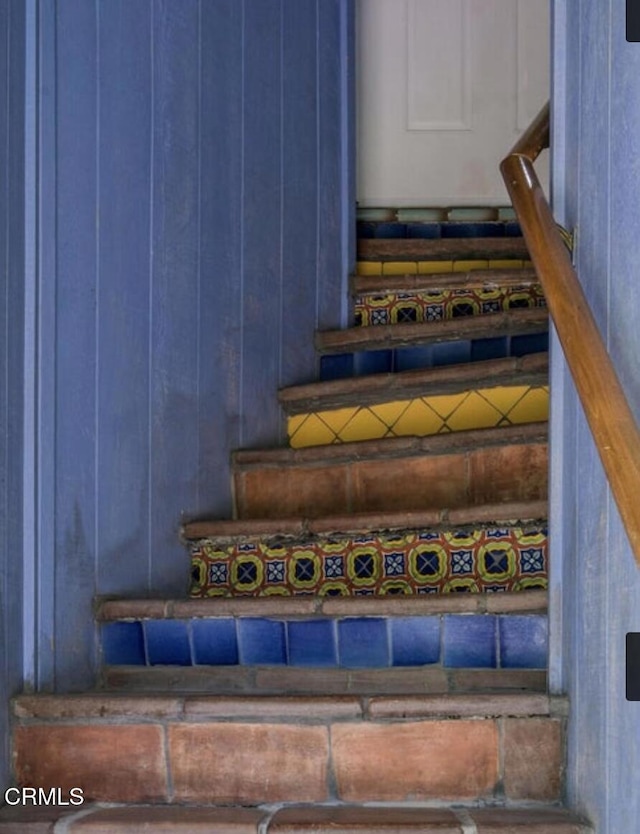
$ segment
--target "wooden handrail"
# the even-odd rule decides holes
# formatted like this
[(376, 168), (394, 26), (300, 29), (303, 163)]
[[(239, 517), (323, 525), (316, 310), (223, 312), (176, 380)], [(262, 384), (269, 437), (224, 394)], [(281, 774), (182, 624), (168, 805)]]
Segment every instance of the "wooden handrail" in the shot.
[(637, 562), (640, 566), (640, 432), (564, 244), (533, 166), (533, 162), (542, 149), (549, 146), (549, 107), (547, 103), (501, 164), (500, 168), (523, 232), (530, 255), (544, 291), (551, 317), (553, 321), (587, 419)]

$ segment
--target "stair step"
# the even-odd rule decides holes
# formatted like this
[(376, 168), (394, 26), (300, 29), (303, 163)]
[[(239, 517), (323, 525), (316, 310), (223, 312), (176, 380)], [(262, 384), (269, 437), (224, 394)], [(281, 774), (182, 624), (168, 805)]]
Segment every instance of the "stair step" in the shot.
[(546, 308), (520, 308), (477, 316), (465, 316), (458, 318), (430, 321), (360, 326), (339, 330), (316, 331), (315, 346), (317, 351), (323, 354), (334, 354), (396, 348), (416, 345), (465, 340), (474, 340), (504, 336), (544, 333), (548, 331), (548, 313)]
[(382, 511), (408, 511), (443, 508), (460, 509), (483, 504), (545, 500), (547, 492), (547, 427), (545, 422), (467, 431), (425, 437), (406, 437), (296, 449), (243, 450), (233, 453), (235, 518), (287, 518), (293, 516), (316, 518), (320, 516)]
[(536, 272), (533, 268), (491, 269), (425, 274), (377, 275), (354, 275), (351, 279), (351, 295), (356, 296), (381, 295), (397, 293), (427, 293), (460, 292), (471, 290), (495, 291), (504, 289), (509, 290), (521, 288), (541, 288)]
[(478, 238), (404, 239), (359, 239), (357, 243), (357, 261), (369, 261), (416, 262), (426, 261), (515, 260), (525, 261), (529, 259), (529, 253), (522, 238), (514, 237), (476, 237)]
[(498, 218), (495, 214), (491, 216), (488, 211), (484, 216), (478, 215), (474, 218), (468, 217), (443, 222), (442, 215), (433, 215), (428, 218), (417, 219), (407, 214), (401, 222), (396, 216), (388, 215), (379, 219), (358, 219), (356, 231), (357, 238), (427, 238), (431, 239), (440, 238), (521, 236), (521, 227), (512, 219)]
[(285, 599), (267, 597), (259, 601), (234, 598), (181, 601), (161, 600), (131, 600), (103, 601), (98, 609), (104, 662), (108, 665), (187, 666), (206, 665), (318, 667), (330, 669), (427, 667), (444, 670), (464, 668), (546, 669), (548, 631), (544, 592), (530, 590), (517, 593), (424, 595), (409, 600), (399, 596), (346, 598), (338, 597)]
[(543, 352), (522, 357), (513, 357), (447, 366), (411, 370), (395, 373), (377, 374), (365, 377), (319, 382), (282, 388), (278, 393), (278, 399), (285, 413), (291, 416), (305, 413), (320, 412), (349, 407), (363, 406), (409, 400), (426, 396), (437, 396), (459, 393), (466, 390), (513, 386), (545, 386), (548, 381), (548, 353)]
[[(547, 587), (547, 532), (543, 501), (508, 504), (494, 507), (492, 512), (501, 522), (488, 521), (489, 507), (483, 506), (480, 514), (486, 519), (467, 526), (450, 522), (433, 523), (438, 513), (432, 514), (432, 524), (392, 530), (370, 530), (349, 534), (336, 532), (304, 533), (298, 535), (248, 534), (231, 538), (218, 535), (205, 535), (189, 541), (192, 574), (191, 597), (249, 596), (253, 597), (313, 595), (343, 598), (362, 595), (405, 596), (521, 590), (532, 587)], [(398, 514), (398, 520), (409, 515), (426, 519), (427, 513)], [(507, 514), (513, 514), (512, 520), (504, 520)]]
[(382, 697), (223, 697), (203, 695), (97, 693), (63, 696), (54, 695), (20, 696), (14, 702), (14, 759), (17, 784), (46, 788), (82, 788), (86, 800), (147, 803), (208, 803), (254, 805), (278, 802), (399, 802), (414, 800), (556, 802), (560, 794), (566, 702), (540, 694), (515, 694)]
[(511, 691), (546, 692), (547, 684), (546, 669), (483, 669), (428, 667), (394, 667), (371, 669), (324, 668), (277, 666), (196, 666), (186, 667), (123, 665), (103, 666), (100, 684), (106, 690), (145, 692), (205, 692), (209, 694), (253, 694), (276, 695), (284, 692), (303, 695), (365, 695), (420, 694)]
[(281, 389), (278, 396), (287, 418), (287, 431), (290, 447), (297, 448), (397, 436), (424, 436), (457, 431), (547, 420), (548, 414), (548, 353), (518, 357), (368, 376), (352, 379), (333, 380)]
[(80, 816), (76, 809), (43, 807), (6, 807), (0, 810), (0, 834), (53, 834), (56, 821), (65, 825), (65, 834), (138, 834), (142, 831), (170, 831), (176, 834), (304, 834), (459, 834), (589, 834), (592, 830), (581, 818), (555, 806), (540, 807), (438, 808), (408, 806), (336, 805), (289, 806), (281, 808), (262, 808), (165, 805), (130, 805), (105, 808), (95, 805), (83, 809)]

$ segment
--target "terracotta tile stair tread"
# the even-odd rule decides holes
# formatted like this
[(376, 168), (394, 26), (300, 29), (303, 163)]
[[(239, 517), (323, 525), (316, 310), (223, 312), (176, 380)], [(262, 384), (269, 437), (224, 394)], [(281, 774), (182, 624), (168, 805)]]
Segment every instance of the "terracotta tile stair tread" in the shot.
[(475, 429), (423, 437), (406, 436), (294, 449), (287, 447), (236, 450), (231, 454), (235, 467), (249, 468), (255, 466), (284, 466), (302, 464), (326, 464), (374, 459), (390, 459), (397, 457), (435, 455), (475, 450), (481, 447), (505, 446), (514, 444), (546, 442), (548, 434), (547, 421), (484, 429)]
[(426, 292), (439, 290), (494, 289), (518, 286), (527, 286), (540, 284), (534, 268), (527, 267), (519, 269), (492, 269), (464, 271), (453, 273), (449, 272), (422, 274), (361, 276), (355, 275), (351, 277), (351, 292), (353, 296), (379, 295), (399, 292), (404, 293)]
[(121, 620), (213, 618), (219, 617), (266, 616), (290, 617), (375, 616), (426, 616), (447, 613), (487, 613), (492, 614), (545, 612), (547, 607), (547, 591), (533, 589), (523, 591), (488, 594), (428, 594), (416, 596), (387, 595), (378, 597), (260, 597), (223, 597), (204, 599), (104, 599), (97, 602), (96, 619), (101, 622)]
[(471, 387), (475, 389), (514, 385), (545, 385), (548, 380), (548, 354), (544, 352), (520, 357), (513, 357), (391, 373), (386, 373), (293, 386), (281, 389), (277, 395), (285, 413), (291, 415), (350, 406), (362, 406), (424, 396), (458, 393)]
[(375, 261), (390, 260), (399, 261), (406, 260), (413, 261), (442, 260), (499, 259), (514, 259), (525, 260), (530, 258), (527, 248), (522, 238), (484, 238), (398, 239), (359, 239), (357, 245), (357, 259), (363, 261), (368, 260)]
[(546, 332), (548, 328), (548, 312), (546, 308), (519, 308), (489, 314), (425, 322), (361, 326), (338, 330), (316, 331), (314, 342), (317, 351), (321, 353), (342, 353), (403, 347), (449, 341), (489, 338), (508, 335), (520, 335)]
[(289, 723), (301, 720), (312, 724), (339, 721), (374, 721), (401, 718), (423, 719), (543, 716), (565, 717), (567, 713), (566, 698), (537, 692), (449, 693), (413, 695), (333, 695), (249, 694), (223, 695), (203, 693), (189, 693), (185, 694), (161, 692), (128, 693), (94, 690), (83, 693), (19, 695), (12, 700), (13, 716), (20, 721), (38, 720), (52, 723), (86, 720), (111, 724), (116, 717), (120, 725), (158, 720), (203, 721), (220, 721), (234, 719), (256, 722), (265, 720)]
[(301, 695), (315, 694), (377, 696), (455, 693), (546, 692), (547, 680), (544, 670), (496, 669), (456, 669), (401, 667), (367, 669), (228, 666), (209, 667), (201, 666), (176, 668), (170, 667), (113, 666), (102, 669), (101, 686), (107, 691), (184, 693), (191, 692), (225, 695), (252, 694), (276, 695), (283, 693)]
[(290, 806), (277, 809), (269, 808), (217, 807), (209, 805), (141, 805), (132, 804), (106, 808), (98, 806), (83, 808), (81, 817), (76, 809), (43, 807), (6, 807), (0, 810), (0, 834), (53, 834), (56, 821), (62, 821), (67, 834), (138, 834), (142, 831), (169, 832), (176, 834), (309, 834), (419, 834), (587, 834), (592, 830), (582, 819), (568, 811), (557, 807), (466, 808), (459, 806), (453, 808), (419, 807), (403, 805), (328, 805)]

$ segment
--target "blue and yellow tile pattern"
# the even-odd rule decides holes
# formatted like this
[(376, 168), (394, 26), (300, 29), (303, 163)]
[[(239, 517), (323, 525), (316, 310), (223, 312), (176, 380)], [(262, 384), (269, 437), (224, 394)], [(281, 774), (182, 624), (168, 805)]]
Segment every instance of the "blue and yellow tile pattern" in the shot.
[(547, 531), (544, 525), (521, 525), (469, 530), (427, 531), (405, 531), (397, 533), (374, 533), (356, 536), (326, 536), (319, 540), (291, 541), (280, 539), (249, 539), (238, 542), (199, 541), (191, 544), (192, 583), (190, 596), (202, 598), (220, 596), (250, 596), (339, 595), (344, 596), (470, 592), (512, 591), (547, 587)]

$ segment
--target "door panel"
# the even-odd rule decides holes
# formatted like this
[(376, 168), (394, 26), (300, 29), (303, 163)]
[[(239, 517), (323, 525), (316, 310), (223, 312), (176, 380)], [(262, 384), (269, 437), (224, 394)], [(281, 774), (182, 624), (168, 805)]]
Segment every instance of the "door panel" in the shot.
[(358, 201), (362, 206), (461, 205), (488, 205), (509, 203), (498, 169), (498, 163), (549, 96), (549, 37), (548, 0), (358, 0)]

